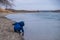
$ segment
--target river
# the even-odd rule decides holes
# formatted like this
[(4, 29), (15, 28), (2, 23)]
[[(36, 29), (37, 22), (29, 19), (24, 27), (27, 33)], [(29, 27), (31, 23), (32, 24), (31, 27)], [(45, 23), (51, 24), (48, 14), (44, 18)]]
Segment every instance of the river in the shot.
[(12, 20), (13, 21), (19, 22), (19, 21), (23, 20), (25, 22), (24, 31), (25, 31), (24, 34), (25, 34), (24, 37), (25, 40), (60, 40), (60, 13), (48, 12), (38, 12), (40, 13), (36, 12), (38, 13), (23, 13), (19, 14), (21, 13), (11, 14), (7, 15), (6, 17)]

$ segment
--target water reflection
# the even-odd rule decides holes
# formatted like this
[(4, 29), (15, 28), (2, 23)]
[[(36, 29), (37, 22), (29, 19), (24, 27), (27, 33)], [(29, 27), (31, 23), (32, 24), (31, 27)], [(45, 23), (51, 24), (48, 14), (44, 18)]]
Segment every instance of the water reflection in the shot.
[(25, 31), (25, 35), (24, 36), (25, 40), (60, 40), (60, 14), (58, 13), (37, 13), (35, 14), (31, 13), (27, 14), (28, 13), (24, 14), (13, 14), (7, 15), (7, 18), (14, 20), (12, 21), (17, 21), (24, 20), (25, 21), (25, 25), (24, 29)]

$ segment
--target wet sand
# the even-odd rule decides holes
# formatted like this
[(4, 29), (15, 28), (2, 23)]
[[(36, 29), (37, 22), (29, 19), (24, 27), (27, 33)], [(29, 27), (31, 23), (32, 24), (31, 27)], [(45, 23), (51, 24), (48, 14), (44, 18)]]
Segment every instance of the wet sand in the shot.
[(12, 23), (14, 23), (14, 22), (4, 17), (5, 16), (8, 14), (0, 14), (0, 40), (22, 40), (22, 36), (17, 33), (14, 32)]

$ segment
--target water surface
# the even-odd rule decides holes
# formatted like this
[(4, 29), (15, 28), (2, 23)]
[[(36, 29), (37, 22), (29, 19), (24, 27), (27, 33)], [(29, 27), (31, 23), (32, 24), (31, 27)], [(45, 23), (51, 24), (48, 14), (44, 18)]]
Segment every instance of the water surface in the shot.
[(14, 21), (18, 22), (22, 20), (25, 21), (25, 27), (24, 25), (25, 35), (24, 36), (25, 40), (60, 40), (60, 13), (56, 13), (48, 12), (39, 12), (41, 13), (37, 13), (33, 14), (35, 13), (31, 13), (19, 14), (21, 13), (15, 14), (10, 14), (6, 16), (8, 18)]

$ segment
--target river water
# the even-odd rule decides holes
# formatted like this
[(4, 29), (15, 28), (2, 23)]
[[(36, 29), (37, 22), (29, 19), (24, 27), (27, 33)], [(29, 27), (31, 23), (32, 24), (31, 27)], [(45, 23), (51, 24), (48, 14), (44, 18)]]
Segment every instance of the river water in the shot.
[(24, 29), (25, 31), (25, 35), (24, 36), (25, 40), (60, 40), (60, 13), (46, 12), (41, 12), (39, 13), (23, 13), (19, 14), (21, 13), (12, 14), (6, 15), (8, 16), (5, 16), (13, 21), (19, 22), (19, 21), (23, 20), (25, 23)]

